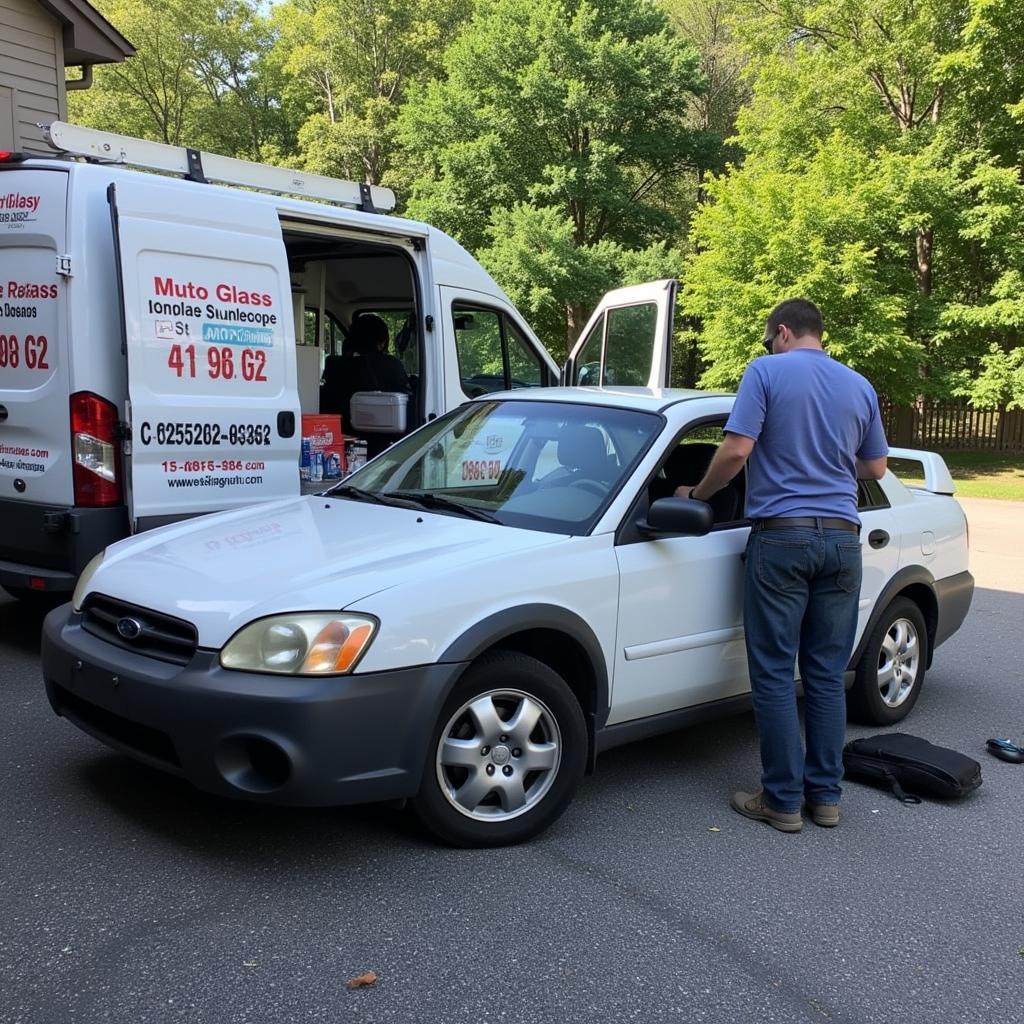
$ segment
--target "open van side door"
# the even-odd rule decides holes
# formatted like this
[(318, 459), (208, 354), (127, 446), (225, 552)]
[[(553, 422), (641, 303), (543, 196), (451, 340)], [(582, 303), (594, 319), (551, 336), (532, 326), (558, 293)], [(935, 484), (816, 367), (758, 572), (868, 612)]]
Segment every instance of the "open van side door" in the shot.
[(299, 494), (300, 406), (297, 387), (293, 313), (287, 258), (277, 213), (272, 205), (243, 194), (233, 195), (220, 188), (198, 185), (184, 194), (179, 185), (142, 175), (138, 181), (121, 181), (109, 188), (119, 265), (130, 413), (129, 515), (138, 530), (177, 518)]
[(636, 386), (652, 388), (668, 387), (670, 383), (673, 323), (677, 281), (670, 279), (610, 291), (602, 298), (586, 325), (563, 370), (563, 382), (569, 385), (594, 386)]

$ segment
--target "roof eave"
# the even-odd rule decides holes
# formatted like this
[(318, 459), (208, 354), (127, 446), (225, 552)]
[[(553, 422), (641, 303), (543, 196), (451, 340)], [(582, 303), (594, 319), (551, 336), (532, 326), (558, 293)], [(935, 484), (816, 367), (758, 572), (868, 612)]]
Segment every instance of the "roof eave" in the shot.
[(62, 25), (65, 67), (83, 64), (116, 63), (136, 54), (135, 48), (102, 14), (84, 0), (38, 0), (36, 1)]

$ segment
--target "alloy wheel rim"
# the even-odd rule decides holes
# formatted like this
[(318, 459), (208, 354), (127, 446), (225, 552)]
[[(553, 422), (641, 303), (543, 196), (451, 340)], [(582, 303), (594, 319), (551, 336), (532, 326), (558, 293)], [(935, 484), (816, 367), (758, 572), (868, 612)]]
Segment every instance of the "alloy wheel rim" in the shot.
[(436, 773), (439, 786), (449, 804), (463, 815), (478, 821), (497, 822), (509, 820), (528, 812), (541, 801), (553, 785), (560, 766), (562, 743), (557, 721), (545, 704), (533, 695), (515, 689), (496, 689), (481, 694), (464, 703), (451, 717), (442, 731), (436, 753)]
[(892, 623), (883, 638), (879, 654), (877, 677), (879, 692), (883, 703), (890, 708), (896, 708), (904, 704), (913, 691), (919, 675), (920, 657), (920, 641), (917, 629), (913, 622), (905, 618), (899, 618)]

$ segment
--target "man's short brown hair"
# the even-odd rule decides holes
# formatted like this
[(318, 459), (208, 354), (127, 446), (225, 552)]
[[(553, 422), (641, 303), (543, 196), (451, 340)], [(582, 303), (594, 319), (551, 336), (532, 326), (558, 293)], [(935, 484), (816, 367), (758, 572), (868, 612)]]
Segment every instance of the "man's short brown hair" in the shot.
[(768, 335), (774, 335), (784, 323), (798, 337), (809, 334), (821, 339), (823, 332), (823, 322), (821, 314), (817, 306), (806, 298), (792, 298), (779, 303), (769, 314), (766, 326)]

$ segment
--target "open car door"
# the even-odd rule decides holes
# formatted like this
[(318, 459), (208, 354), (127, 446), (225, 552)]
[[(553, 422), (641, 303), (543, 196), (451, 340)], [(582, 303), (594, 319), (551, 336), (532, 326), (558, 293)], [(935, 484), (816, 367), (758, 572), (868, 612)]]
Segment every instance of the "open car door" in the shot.
[(130, 414), (129, 515), (138, 530), (189, 515), (299, 495), (299, 414), (292, 302), (287, 259), (278, 216), (272, 205), (198, 185), (183, 204), (180, 189), (171, 190), (157, 178), (118, 182), (110, 191), (120, 271)]
[(586, 325), (563, 370), (564, 384), (586, 386), (636, 386), (654, 388), (668, 387), (670, 383), (673, 323), (677, 281), (670, 279), (611, 291), (602, 298)]

